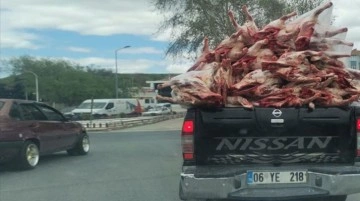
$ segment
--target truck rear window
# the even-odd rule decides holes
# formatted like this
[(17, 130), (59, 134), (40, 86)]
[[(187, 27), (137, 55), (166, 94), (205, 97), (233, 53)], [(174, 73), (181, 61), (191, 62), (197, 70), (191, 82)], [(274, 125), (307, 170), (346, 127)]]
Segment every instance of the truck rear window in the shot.
[(0, 111), (2, 109), (5, 104), (3, 101), (0, 101)]

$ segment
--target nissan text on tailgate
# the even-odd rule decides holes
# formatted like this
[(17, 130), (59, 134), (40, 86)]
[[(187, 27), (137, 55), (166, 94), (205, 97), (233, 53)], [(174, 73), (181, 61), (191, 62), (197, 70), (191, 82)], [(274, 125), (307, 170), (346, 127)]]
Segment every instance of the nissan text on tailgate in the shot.
[(336, 107), (311, 109), (305, 108), (255, 108), (251, 110), (243, 108), (224, 108), (208, 109), (194, 108), (188, 109), (183, 125), (182, 132), (183, 165), (180, 183), (180, 199), (185, 200), (229, 199), (234, 200), (272, 200), (295, 199), (305, 200), (309, 199), (333, 201), (345, 201), (348, 194), (360, 193), (360, 108), (352, 106), (341, 108)]

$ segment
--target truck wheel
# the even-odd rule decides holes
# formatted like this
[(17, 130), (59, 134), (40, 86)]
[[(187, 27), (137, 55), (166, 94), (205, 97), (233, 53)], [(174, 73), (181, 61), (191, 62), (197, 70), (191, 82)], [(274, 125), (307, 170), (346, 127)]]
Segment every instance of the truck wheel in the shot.
[(332, 196), (328, 198), (322, 199), (325, 201), (346, 201), (347, 197), (346, 195), (341, 195), (337, 196)]
[[(338, 195), (336, 196), (329, 196), (317, 198), (313, 198), (306, 201), (346, 201), (347, 197), (347, 195)], [(300, 200), (296, 199), (296, 200), (293, 201), (303, 201), (303, 199)]]
[(70, 155), (85, 155), (89, 152), (90, 148), (90, 143), (89, 136), (86, 134), (84, 134), (79, 140), (76, 144), (74, 148), (67, 150), (67, 153)]
[(33, 142), (31, 141), (25, 141), (20, 151), (17, 162), (17, 165), (19, 169), (27, 170), (28, 169), (32, 169), (36, 167), (39, 161), (40, 154), (38, 146)]
[(187, 200), (183, 200), (186, 201), (215, 201), (217, 200), (213, 200), (199, 199), (189, 199)]

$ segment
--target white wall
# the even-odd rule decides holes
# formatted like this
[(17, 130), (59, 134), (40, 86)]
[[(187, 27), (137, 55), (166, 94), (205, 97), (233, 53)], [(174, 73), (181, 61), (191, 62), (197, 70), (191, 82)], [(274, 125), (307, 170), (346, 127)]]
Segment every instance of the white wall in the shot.
[(346, 67), (349, 68), (360, 70), (360, 56), (352, 56), (348, 58), (347, 57)]

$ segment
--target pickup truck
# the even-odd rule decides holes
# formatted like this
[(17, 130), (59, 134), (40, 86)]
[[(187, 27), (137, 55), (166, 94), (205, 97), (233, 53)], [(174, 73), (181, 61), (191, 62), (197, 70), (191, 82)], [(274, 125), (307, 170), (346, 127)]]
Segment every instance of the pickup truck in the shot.
[(360, 193), (360, 107), (350, 106), (348, 107), (335, 107), (310, 109), (306, 108), (255, 108), (251, 110), (244, 108), (189, 108), (185, 117), (182, 129), (182, 141), (183, 163), (181, 175), (179, 192), (181, 200), (280, 200), (291, 199), (304, 201), (308, 200), (345, 201), (348, 194)]

